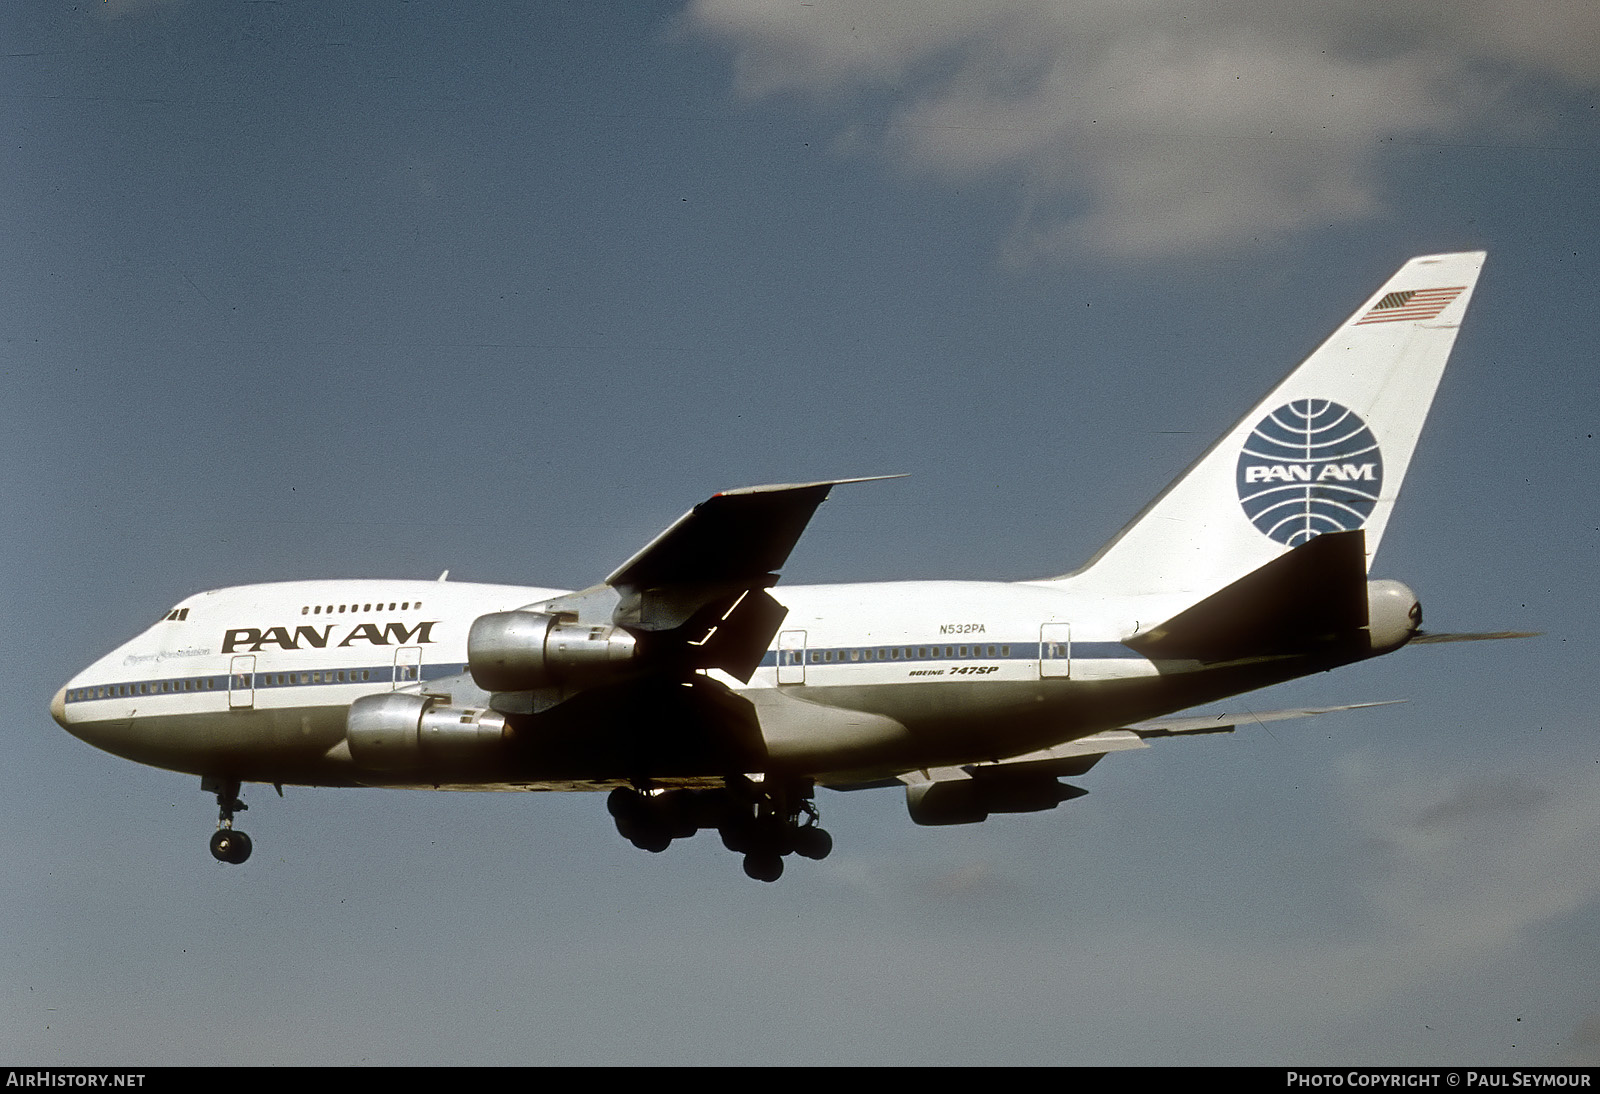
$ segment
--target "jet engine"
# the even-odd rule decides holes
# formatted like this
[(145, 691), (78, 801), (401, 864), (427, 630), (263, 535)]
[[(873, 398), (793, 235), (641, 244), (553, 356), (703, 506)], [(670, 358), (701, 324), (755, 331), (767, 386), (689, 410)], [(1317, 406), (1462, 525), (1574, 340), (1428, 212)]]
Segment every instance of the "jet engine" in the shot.
[(543, 613), (521, 610), (483, 615), (473, 622), (468, 635), (468, 668), (476, 685), (490, 692), (525, 691), (544, 687), (577, 684), (614, 674), (637, 656), (637, 643), (632, 633), (613, 625), (581, 624)]
[(507, 733), (506, 716), (496, 711), (455, 708), (438, 705), (436, 698), (408, 693), (387, 693), (364, 696), (352, 703), (347, 714), (346, 738), (352, 758), (362, 767), (378, 770), (404, 770), (418, 768), (425, 764), (461, 762), (492, 754), (501, 747)]
[(908, 812), (915, 823), (926, 826), (936, 826), (977, 823), (986, 820), (991, 813), (1017, 813), (1049, 810), (1065, 801), (1084, 795), (1088, 791), (1058, 781), (1054, 776), (1036, 774), (1027, 776), (1002, 776), (980, 777), (908, 785), (906, 789)]

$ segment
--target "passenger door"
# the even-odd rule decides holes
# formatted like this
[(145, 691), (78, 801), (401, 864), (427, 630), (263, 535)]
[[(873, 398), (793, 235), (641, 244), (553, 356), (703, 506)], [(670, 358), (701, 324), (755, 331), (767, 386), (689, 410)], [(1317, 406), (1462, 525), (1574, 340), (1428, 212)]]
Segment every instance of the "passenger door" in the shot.
[(238, 655), (231, 658), (229, 681), (229, 709), (253, 709), (253, 679), (255, 664), (255, 655)]
[(1070, 623), (1047, 623), (1040, 627), (1040, 647), (1039, 674), (1041, 678), (1070, 678)]
[(777, 683), (782, 684), (803, 684), (805, 680), (805, 664), (807, 632), (802, 630), (780, 632), (777, 656)]

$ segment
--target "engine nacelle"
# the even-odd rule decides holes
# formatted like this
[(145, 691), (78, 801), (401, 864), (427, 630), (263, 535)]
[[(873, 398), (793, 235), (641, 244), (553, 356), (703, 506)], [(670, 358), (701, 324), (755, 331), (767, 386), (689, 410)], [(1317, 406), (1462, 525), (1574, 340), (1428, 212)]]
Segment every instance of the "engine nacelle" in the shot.
[(476, 685), (489, 692), (523, 691), (558, 685), (581, 683), (613, 674), (638, 656), (635, 636), (618, 626), (571, 623), (547, 614), (526, 610), (481, 615), (471, 626), (468, 638), (468, 668)]
[(439, 707), (435, 698), (407, 693), (389, 693), (364, 696), (352, 703), (347, 714), (346, 738), (352, 758), (362, 767), (378, 770), (408, 770), (430, 764), (468, 761), (494, 754), (503, 744), (508, 730), (505, 716), (497, 711)]
[(1059, 782), (1055, 777), (1047, 775), (972, 778), (910, 785), (906, 789), (908, 813), (916, 825), (937, 826), (976, 823), (986, 820), (991, 813), (1016, 813), (1042, 811), (1088, 793), (1080, 788)]
[(1422, 614), (1419, 600), (1413, 591), (1401, 582), (1389, 580), (1368, 581), (1367, 591), (1369, 624), (1368, 631), (1370, 648), (1377, 653), (1388, 652), (1405, 644), (1421, 626)]

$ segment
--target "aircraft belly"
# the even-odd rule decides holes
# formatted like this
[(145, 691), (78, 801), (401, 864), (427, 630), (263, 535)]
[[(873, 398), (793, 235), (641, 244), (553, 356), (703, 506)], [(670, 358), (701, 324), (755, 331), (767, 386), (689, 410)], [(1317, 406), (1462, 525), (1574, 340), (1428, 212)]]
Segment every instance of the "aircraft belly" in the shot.
[(325, 754), (344, 738), (346, 706), (336, 706), (179, 713), (137, 716), (76, 724), (73, 731), (102, 749), (135, 761), (175, 771), (201, 775), (224, 774), (252, 781), (347, 784), (348, 767), (330, 763)]
[(841, 712), (869, 725), (877, 721), (899, 728), (895, 735), (880, 733), (866, 748), (828, 731), (829, 721), (818, 717), (791, 726), (775, 748), (763, 707), (763, 729), (776, 756), (819, 773), (879, 771), (892, 772), (1002, 757), (1100, 730), (1108, 717), (1114, 720), (1120, 697), (1150, 691), (1151, 680), (1078, 681), (1037, 679), (1030, 681), (996, 681), (794, 689), (785, 693), (796, 706), (813, 711), (830, 710), (833, 724), (842, 724)]
[[(817, 774), (888, 772), (997, 759), (1123, 726), (1298, 677), (1313, 669), (1302, 659), (1200, 669), (1193, 665), (1154, 676), (1078, 680), (986, 681), (852, 687), (800, 687), (767, 692), (785, 697), (785, 703), (755, 701), (772, 758)], [(861, 726), (862, 736), (853, 739), (848, 729)]]
[(810, 773), (886, 763), (917, 753), (917, 739), (904, 723), (887, 714), (846, 703), (816, 701), (807, 693), (818, 689), (779, 690), (757, 689), (744, 693), (756, 710), (767, 760), (775, 766)]

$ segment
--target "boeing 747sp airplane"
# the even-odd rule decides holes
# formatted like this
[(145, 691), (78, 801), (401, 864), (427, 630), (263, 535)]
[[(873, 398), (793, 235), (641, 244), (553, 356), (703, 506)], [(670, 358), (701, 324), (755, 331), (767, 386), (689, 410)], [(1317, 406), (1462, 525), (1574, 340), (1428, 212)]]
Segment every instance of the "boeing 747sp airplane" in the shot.
[[(815, 790), (903, 785), (911, 820), (928, 825), (973, 823), (999, 812), (1044, 811), (1085, 792), (1060, 780), (1083, 775), (1109, 752), (1146, 747), (1152, 737), (1232, 729), (1226, 718), (1169, 716), (1193, 706), (1397, 650), (1411, 641), (1476, 636), (1422, 634), (1419, 602), (1407, 585), (1368, 576), (1485, 256), (1469, 253), (1414, 258), (1078, 571), (1017, 583), (941, 581), (780, 588), (778, 573), (820, 502), (843, 480), (727, 490), (698, 505), (597, 584), (579, 591), (439, 581), (310, 581), (200, 592), (171, 608), (156, 625), (75, 675), (50, 704), (55, 720), (80, 739), (130, 760), (199, 776), (220, 806), (211, 852), (220, 862), (243, 863), (252, 841), (233, 825), (242, 784), (604, 791), (619, 833), (647, 851), (713, 827), (754, 878), (775, 881), (790, 853), (820, 860), (833, 846), (815, 807)], [(1323, 713), (1299, 709), (1250, 716), (1255, 720)]]

